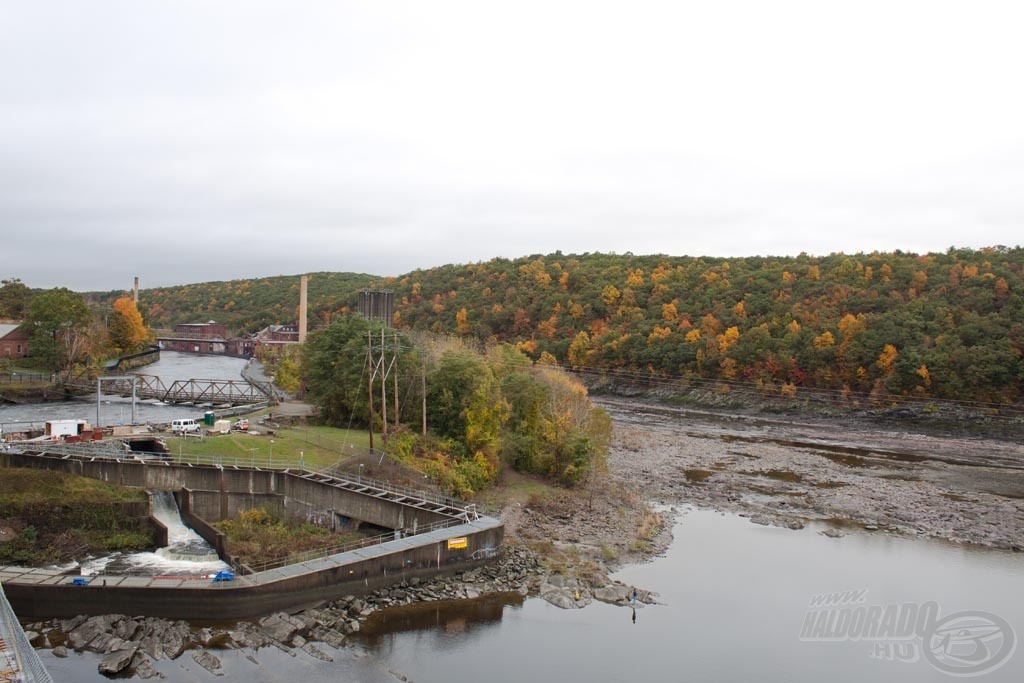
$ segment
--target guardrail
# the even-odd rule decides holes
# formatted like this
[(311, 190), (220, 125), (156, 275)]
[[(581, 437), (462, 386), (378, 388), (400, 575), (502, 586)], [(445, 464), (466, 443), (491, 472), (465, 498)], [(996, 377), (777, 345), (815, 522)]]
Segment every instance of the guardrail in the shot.
[(343, 544), (318, 548), (298, 553), (291, 554), (286, 558), (258, 563), (235, 563), (235, 568), (238, 573), (245, 575), (262, 572), (319, 559), (345, 552), (378, 545), (392, 540), (421, 534), (465, 523), (464, 519), (451, 519), (420, 526), (413, 531), (404, 530), (400, 532), (394, 532), (347, 542)]

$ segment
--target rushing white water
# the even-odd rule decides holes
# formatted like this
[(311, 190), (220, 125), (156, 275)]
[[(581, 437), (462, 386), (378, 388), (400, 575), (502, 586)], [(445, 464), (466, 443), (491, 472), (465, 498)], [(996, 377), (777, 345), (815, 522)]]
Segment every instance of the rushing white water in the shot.
[(153, 552), (123, 553), (87, 560), (81, 564), (82, 575), (93, 576), (104, 573), (119, 574), (205, 576), (230, 568), (217, 555), (214, 549), (199, 535), (183, 523), (173, 495), (169, 492), (152, 492), (153, 516), (168, 529), (168, 545)]

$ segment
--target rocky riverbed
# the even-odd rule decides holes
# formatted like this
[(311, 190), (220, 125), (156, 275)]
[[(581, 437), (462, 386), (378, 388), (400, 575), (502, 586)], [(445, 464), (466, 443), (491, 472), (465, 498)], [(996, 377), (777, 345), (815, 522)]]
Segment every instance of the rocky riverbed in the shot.
[(865, 419), (783, 418), (732, 415), (627, 402), (605, 402), (617, 428), (609, 469), (620, 487), (642, 490), (647, 498), (669, 504), (684, 502), (750, 516), (753, 521), (797, 528), (812, 520), (831, 523), (825, 533), (838, 536), (853, 530), (938, 538), (962, 544), (1020, 551), (1024, 546), (1024, 448), (1016, 441), (973, 436), (961, 437), (916, 431), (893, 422), (880, 423)]

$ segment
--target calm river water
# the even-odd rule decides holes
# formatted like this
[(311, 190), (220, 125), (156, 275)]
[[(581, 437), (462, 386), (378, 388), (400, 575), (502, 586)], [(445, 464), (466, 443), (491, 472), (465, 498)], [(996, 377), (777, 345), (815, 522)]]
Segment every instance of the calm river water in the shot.
[[(967, 550), (936, 541), (898, 539), (882, 533), (857, 532), (838, 539), (825, 537), (812, 528), (796, 531), (754, 525), (744, 518), (703, 510), (687, 510), (677, 520), (674, 543), (663, 558), (622, 571), (616, 578), (660, 593), (662, 604), (637, 609), (634, 623), (631, 609), (595, 603), (579, 611), (562, 611), (539, 599), (482, 601), (410, 608), (387, 613), (377, 633), (365, 633), (355, 645), (333, 653), (337, 661), (325, 664), (300, 652), (293, 658), (271, 647), (257, 652), (258, 666), (238, 652), (220, 652), (226, 679), (258, 683), (292, 679), (312, 683), (335, 681), (396, 682), (394, 671), (418, 683), (553, 681), (954, 681), (941, 667), (961, 666), (964, 657), (996, 656), (1007, 643), (990, 625), (983, 634), (977, 623), (949, 622), (960, 633), (945, 648), (960, 659), (925, 658), (925, 641), (915, 634), (905, 640), (800, 640), (813, 595), (863, 589), (861, 608), (902, 605), (905, 614), (934, 602), (940, 621), (957, 612), (982, 611), (1006, 621), (1005, 637), (1024, 633), (1024, 602), (1021, 598), (1024, 556), (1005, 552)], [(43, 651), (44, 662), (57, 680), (101, 681), (93, 654), (60, 660)], [(157, 665), (169, 681), (216, 681), (187, 656)], [(978, 681), (1024, 681), (1024, 656), (1017, 652)], [(895, 653), (917, 661), (896, 661)]]

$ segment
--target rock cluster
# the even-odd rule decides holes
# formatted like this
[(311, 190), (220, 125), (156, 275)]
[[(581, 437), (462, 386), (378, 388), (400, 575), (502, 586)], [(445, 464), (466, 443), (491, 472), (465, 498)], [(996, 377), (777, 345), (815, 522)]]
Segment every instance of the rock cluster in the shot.
[(122, 677), (132, 675), (147, 679), (160, 675), (153, 665), (154, 661), (176, 659), (189, 651), (196, 663), (215, 675), (223, 675), (222, 664), (214, 652), (227, 649), (257, 650), (266, 647), (275, 647), (293, 655), (299, 650), (324, 661), (332, 661), (332, 656), (316, 645), (322, 643), (334, 648), (342, 648), (349, 636), (361, 630), (362, 623), (377, 610), (427, 601), (470, 599), (492, 594), (515, 592), (525, 595), (542, 583), (542, 570), (536, 557), (524, 548), (505, 548), (498, 561), (448, 576), (428, 579), (411, 578), (362, 596), (348, 596), (320, 607), (292, 614), (282, 612), (263, 617), (254, 622), (244, 621), (221, 628), (193, 628), (185, 621), (173, 621), (149, 617), (131, 617), (116, 614), (39, 622), (26, 625), (26, 633), (36, 648), (53, 648), (55, 657), (66, 656), (69, 649), (79, 652), (93, 652), (103, 655), (98, 667), (100, 674)]

